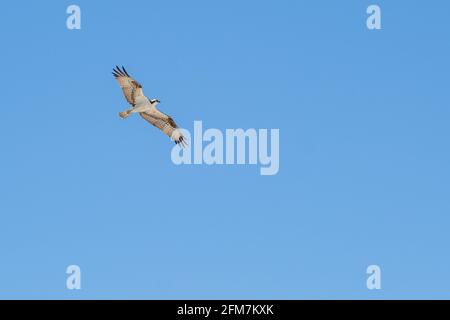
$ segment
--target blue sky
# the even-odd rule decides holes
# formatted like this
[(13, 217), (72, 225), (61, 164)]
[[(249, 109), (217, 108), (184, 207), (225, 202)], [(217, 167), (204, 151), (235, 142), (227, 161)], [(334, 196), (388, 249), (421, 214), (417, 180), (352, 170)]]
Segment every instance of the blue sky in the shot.
[[(449, 92), (450, 54), (448, 13), (450, 5), (447, 1), (221, 1), (145, 1), (107, 2), (81, 1), (3, 3), (0, 25), (2, 72), (2, 116), (0, 120), (0, 298), (134, 298), (145, 299), (200, 298), (335, 299), (450, 298), (449, 216), (450, 210)], [(195, 120), (202, 120), (204, 128), (280, 128), (280, 170), (276, 176), (261, 176), (257, 166), (175, 166), (169, 157), (173, 142), (135, 115), (123, 122), (116, 114), (128, 106), (110, 72), (115, 64), (123, 65), (143, 86), (147, 95), (161, 99), (160, 109), (172, 115), (181, 126), (191, 130)], [(382, 31), (369, 31), (366, 27), (366, 6), (376, 2), (382, 9)], [(82, 291), (66, 290), (66, 266), (78, 264), (82, 271)], [(374, 263), (382, 269), (382, 291), (367, 290), (365, 268)], [(81, 30), (66, 29), (66, 7), (71, 4), (80, 5), (82, 14)]]

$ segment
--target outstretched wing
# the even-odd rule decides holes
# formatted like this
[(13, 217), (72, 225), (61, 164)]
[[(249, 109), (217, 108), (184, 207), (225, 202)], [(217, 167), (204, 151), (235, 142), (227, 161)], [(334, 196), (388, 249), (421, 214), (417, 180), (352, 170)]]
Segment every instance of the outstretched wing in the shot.
[(113, 74), (115, 78), (118, 82), (122, 90), (127, 101), (133, 106), (135, 106), (137, 98), (144, 95), (142, 90), (142, 86), (128, 74), (124, 67), (121, 69), (117, 66), (113, 70)]
[(178, 127), (172, 118), (166, 115), (167, 119), (162, 119), (154, 117), (147, 113), (141, 111), (140, 116), (148, 122), (154, 126), (158, 128), (165, 134), (171, 138), (176, 144), (180, 144), (183, 148), (186, 144), (186, 138), (182, 134)]

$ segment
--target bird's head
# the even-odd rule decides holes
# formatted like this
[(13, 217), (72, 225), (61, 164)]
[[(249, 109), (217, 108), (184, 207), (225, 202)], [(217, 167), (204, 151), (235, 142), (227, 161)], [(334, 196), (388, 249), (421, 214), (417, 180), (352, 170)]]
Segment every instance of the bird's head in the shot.
[(153, 99), (149, 101), (153, 104), (154, 103), (158, 103), (159, 105), (160, 101), (159, 99)]

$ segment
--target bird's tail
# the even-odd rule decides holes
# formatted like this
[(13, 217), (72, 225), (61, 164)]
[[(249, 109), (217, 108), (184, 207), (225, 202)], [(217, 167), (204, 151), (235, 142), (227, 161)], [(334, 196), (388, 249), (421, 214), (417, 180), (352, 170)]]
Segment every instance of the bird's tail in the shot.
[(122, 111), (124, 112), (119, 112), (119, 116), (123, 119), (127, 118), (130, 114), (130, 112), (128, 111)]

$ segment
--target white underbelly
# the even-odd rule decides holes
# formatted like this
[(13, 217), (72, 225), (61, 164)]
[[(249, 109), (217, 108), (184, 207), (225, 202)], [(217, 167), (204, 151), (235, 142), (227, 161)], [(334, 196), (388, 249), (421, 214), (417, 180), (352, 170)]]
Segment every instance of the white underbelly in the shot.
[(135, 106), (132, 110), (132, 112), (146, 112), (150, 111), (151, 105), (152, 104), (145, 104), (143, 105), (139, 105)]
[(144, 97), (139, 97), (136, 99), (136, 103), (134, 107), (133, 108), (132, 112), (145, 112), (149, 110), (150, 110), (151, 106), (152, 106), (148, 99)]

